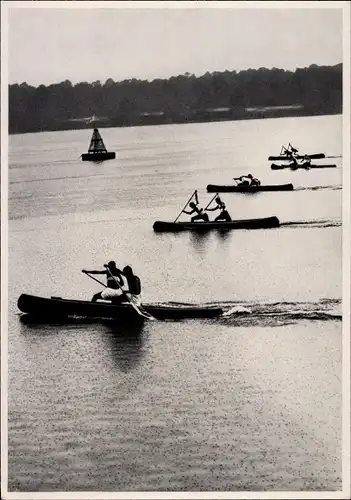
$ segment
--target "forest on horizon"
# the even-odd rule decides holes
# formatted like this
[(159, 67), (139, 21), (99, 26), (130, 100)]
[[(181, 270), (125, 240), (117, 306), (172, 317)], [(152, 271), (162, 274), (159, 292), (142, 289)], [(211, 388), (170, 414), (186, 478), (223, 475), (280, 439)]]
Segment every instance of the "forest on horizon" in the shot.
[(270, 69), (264, 68), (237, 71), (208, 72), (200, 77), (187, 73), (166, 79), (140, 80), (134, 78), (116, 82), (110, 77), (103, 83), (96, 81), (91, 83), (83, 82), (74, 85), (68, 80), (56, 84), (32, 86), (25, 83), (9, 85), (9, 133), (18, 133), (86, 128), (88, 124), (84, 121), (85, 117), (96, 115), (96, 126), (103, 127), (126, 126), (166, 123), (178, 123), (210, 121), (221, 119), (241, 119), (267, 117), (265, 113), (253, 113), (252, 108), (293, 106), (290, 111), (286, 108), (278, 110), (273, 116), (331, 114), (342, 113), (342, 63), (332, 66), (318, 66), (314, 64), (306, 68), (297, 68), (294, 72), (275, 68)]

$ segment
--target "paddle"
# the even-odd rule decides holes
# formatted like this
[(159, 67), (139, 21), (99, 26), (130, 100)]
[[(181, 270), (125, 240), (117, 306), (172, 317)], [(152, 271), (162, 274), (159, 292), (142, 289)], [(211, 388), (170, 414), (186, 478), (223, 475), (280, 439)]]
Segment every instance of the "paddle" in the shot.
[(195, 194), (196, 201), (198, 204), (197, 194), (197, 190), (195, 190), (192, 194), (190, 198), (189, 199), (186, 204), (178, 215), (176, 219), (174, 220), (174, 224), (178, 220), (180, 216), (188, 205), (194, 196)]
[(290, 142), (289, 141), (289, 146), (288, 146), (293, 154), (297, 154), (298, 153), (298, 149), (294, 148)]
[[(138, 314), (151, 320), (156, 320), (156, 318), (155, 318), (146, 311), (144, 309), (141, 311), (142, 307), (141, 309), (140, 305), (138, 310), (137, 307), (138, 307), (127, 295), (126, 298), (129, 301), (133, 308), (137, 310)], [(84, 270), (82, 270), (83, 273), (87, 275), (92, 279), (99, 283), (101, 285), (106, 288), (106, 285), (102, 282), (91, 275), (88, 271)], [(114, 276), (112, 274), (113, 279), (116, 281), (117, 285), (121, 288), (119, 284), (116, 280)], [(139, 308), (140, 310), (141, 312), (139, 313)], [(106, 267), (106, 266), (107, 265), (103, 266)]]
[(207, 209), (211, 204), (215, 198), (219, 196), (217, 192), (208, 204), (204, 210), (205, 212)]
[(239, 180), (240, 181), (242, 182), (242, 176), (241, 176), (238, 178), (233, 177), (233, 179), (236, 183), (237, 185)]
[[(130, 304), (135, 310), (138, 314), (138, 315), (151, 320), (156, 320), (156, 318), (154, 317), (142, 308), (142, 306), (139, 306), (134, 303), (132, 299), (127, 296), (127, 294), (124, 294), (127, 300)], [(124, 293), (122, 288), (121, 286), (118, 282), (116, 278), (111, 272), (108, 266), (105, 264), (104, 266), (109, 274), (113, 278), (120, 290)]]
[(282, 153), (282, 156), (287, 156), (287, 157), (291, 156), (292, 152), (290, 149), (290, 143), (289, 143), (287, 148), (284, 146), (282, 146), (283, 153), (282, 151), (281, 155)]
[(92, 279), (99, 283), (100, 284), (104, 287), (106, 288), (106, 285), (99, 280), (90, 275), (89, 272), (83, 269), (82, 272), (87, 275)]

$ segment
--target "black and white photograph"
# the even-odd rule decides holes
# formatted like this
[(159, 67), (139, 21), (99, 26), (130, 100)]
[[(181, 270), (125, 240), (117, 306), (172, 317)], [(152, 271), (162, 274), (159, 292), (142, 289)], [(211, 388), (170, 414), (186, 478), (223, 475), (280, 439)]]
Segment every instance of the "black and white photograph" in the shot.
[(206, 498), (350, 498), (350, 1), (285, 2), (167, 1), (59, 1), (1, 1), (1, 263), (2, 499)]

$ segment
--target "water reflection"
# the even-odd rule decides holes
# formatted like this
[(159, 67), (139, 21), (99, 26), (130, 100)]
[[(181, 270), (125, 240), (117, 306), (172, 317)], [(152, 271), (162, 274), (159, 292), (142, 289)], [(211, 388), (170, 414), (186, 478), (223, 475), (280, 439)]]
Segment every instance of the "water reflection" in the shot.
[(204, 231), (198, 230), (200, 231), (191, 231), (190, 234), (190, 240), (193, 246), (194, 250), (200, 254), (204, 254), (207, 248), (210, 236), (210, 231)]
[(28, 341), (32, 342), (36, 339), (43, 338), (41, 339), (67, 334), (68, 332), (83, 331), (87, 328), (92, 328), (99, 323), (96, 319), (78, 318), (51, 318), (40, 317), (29, 314), (24, 314), (19, 317), (19, 332), (24, 339), (28, 339)]
[[(68, 344), (72, 346), (81, 345), (93, 352), (98, 349), (99, 343), (103, 343), (102, 352), (111, 357), (119, 370), (125, 373), (135, 368), (143, 357), (144, 335), (144, 323), (143, 318), (138, 318), (134, 321), (124, 322), (113, 320), (104, 320), (80, 318), (67, 318), (63, 320), (54, 320), (50, 321), (34, 317), (27, 314), (20, 317), (20, 331), (25, 343), (42, 346), (48, 342), (55, 348), (56, 354), (64, 351)], [(71, 354), (73, 349), (69, 349)]]
[(122, 326), (116, 324), (104, 322), (105, 332), (104, 341), (106, 341), (107, 349), (109, 353), (112, 357), (118, 369), (124, 373), (131, 371), (139, 364), (145, 352), (144, 345), (145, 341), (144, 328), (144, 323), (141, 322)]
[[(38, 328), (40, 332), (44, 331), (55, 330), (59, 326), (63, 326), (68, 327), (72, 326), (93, 325), (99, 324), (107, 327), (114, 333), (134, 334), (135, 331), (138, 331), (142, 328), (144, 320), (142, 317), (137, 316), (134, 318), (128, 318), (128, 320), (124, 321), (113, 319), (87, 318), (81, 317), (64, 317), (60, 318), (54, 317), (37, 316), (30, 314), (21, 314), (19, 318), (21, 325), (30, 326), (32, 331)], [(28, 329), (23, 328), (21, 333), (25, 333)], [(46, 325), (47, 328), (43, 329), (42, 325)]]
[(43, 316), (37, 316), (30, 314), (22, 314), (19, 318), (21, 324), (29, 326), (33, 329), (40, 325), (40, 330), (42, 330), (42, 325), (47, 325), (48, 329), (52, 327), (67, 325), (81, 325), (94, 324), (99, 322), (99, 320), (92, 318), (76, 318), (72, 317), (68, 318), (50, 318)]
[(231, 235), (231, 231), (227, 229), (220, 229), (216, 232), (218, 236), (218, 237), (223, 240), (228, 240), (228, 239)]

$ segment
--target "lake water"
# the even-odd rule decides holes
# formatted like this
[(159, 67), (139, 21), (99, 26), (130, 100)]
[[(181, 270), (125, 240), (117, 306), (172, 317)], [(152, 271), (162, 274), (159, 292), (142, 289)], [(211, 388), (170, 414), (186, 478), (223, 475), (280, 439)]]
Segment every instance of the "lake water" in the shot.
[[(341, 308), (342, 116), (326, 116), (147, 127), (100, 129), (108, 151), (116, 151), (116, 159), (100, 163), (82, 162), (79, 156), (88, 149), (91, 130), (28, 134), (9, 137), (9, 283), (8, 300), (9, 402), (9, 491), (262, 491), (337, 490), (341, 488)], [(142, 327), (126, 331), (114, 323), (77, 320), (61, 326), (25, 323), (18, 314), (17, 299), (21, 293), (89, 300), (100, 286), (81, 273), (81, 269), (99, 268), (111, 259), (120, 267), (130, 264), (141, 279), (143, 302), (222, 305), (227, 315), (219, 319), (146, 322)], [(278, 216), (281, 228), (195, 234), (153, 233), (154, 220), (174, 220), (195, 188), (204, 206), (214, 195), (205, 191), (208, 183), (229, 184), (232, 178), (250, 172), (265, 184), (294, 183), (295, 191), (248, 194), (226, 193), (222, 196), (233, 219)], [(319, 163), (336, 163), (338, 168), (321, 170), (271, 171), (268, 156), (278, 154), (282, 145), (290, 141), (306, 153), (324, 152), (329, 157)]]

